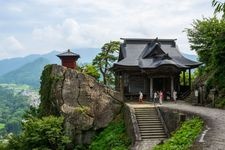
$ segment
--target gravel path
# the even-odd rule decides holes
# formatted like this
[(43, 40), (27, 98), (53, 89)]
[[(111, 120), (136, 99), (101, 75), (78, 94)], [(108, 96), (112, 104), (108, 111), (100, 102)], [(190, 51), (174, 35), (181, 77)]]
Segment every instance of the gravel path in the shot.
[(202, 117), (205, 120), (206, 126), (205, 132), (202, 132), (206, 134), (200, 137), (198, 142), (201, 143), (202, 147), (197, 149), (210, 150), (225, 150), (225, 110), (216, 109), (212, 108), (203, 107), (199, 106), (193, 106), (189, 104), (183, 102), (179, 102), (175, 104), (173, 103), (165, 103), (158, 107), (164, 107), (173, 109), (195, 113)]

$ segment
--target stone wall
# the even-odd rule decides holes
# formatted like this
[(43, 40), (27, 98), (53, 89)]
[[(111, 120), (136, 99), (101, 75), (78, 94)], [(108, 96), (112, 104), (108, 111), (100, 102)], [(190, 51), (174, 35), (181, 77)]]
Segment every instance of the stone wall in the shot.
[(159, 107), (160, 112), (165, 122), (166, 126), (168, 130), (169, 135), (170, 134), (176, 130), (181, 124), (184, 121), (194, 117), (194, 116), (198, 116), (197, 115), (192, 113), (178, 110), (166, 108), (164, 107)]
[(139, 129), (135, 114), (134, 109), (125, 104), (123, 112), (124, 114), (125, 123), (127, 135), (131, 138), (132, 144), (132, 146), (135, 146), (136, 142), (141, 141), (141, 137), (139, 131)]

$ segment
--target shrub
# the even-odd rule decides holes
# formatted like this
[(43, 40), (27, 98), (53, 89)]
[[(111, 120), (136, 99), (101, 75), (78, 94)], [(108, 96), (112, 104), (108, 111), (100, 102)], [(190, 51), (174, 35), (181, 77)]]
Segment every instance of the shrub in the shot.
[(154, 147), (154, 150), (188, 150), (192, 145), (196, 138), (200, 133), (202, 131), (203, 125), (203, 121), (199, 118), (195, 117), (195, 118), (185, 121), (179, 129), (173, 134), (171, 138), (166, 141), (162, 145), (158, 145)]
[(94, 139), (89, 148), (92, 150), (127, 150), (130, 144), (130, 140), (127, 136), (125, 132), (125, 126), (124, 122), (121, 118), (118, 118), (109, 124), (110, 125), (106, 128)]

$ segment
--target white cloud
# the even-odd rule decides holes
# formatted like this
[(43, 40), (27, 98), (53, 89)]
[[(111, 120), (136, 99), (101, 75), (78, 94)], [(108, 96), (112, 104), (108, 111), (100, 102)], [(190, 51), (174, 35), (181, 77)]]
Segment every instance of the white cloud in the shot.
[(19, 56), (23, 55), (24, 51), (25, 53), (25, 49), (24, 46), (13, 36), (11, 36), (6, 38), (2, 40), (1, 39), (0, 50), (1, 50), (0, 57), (12, 57), (13, 55), (15, 56)]
[[(15, 0), (13, 4), (7, 1), (2, 3), (0, 7), (3, 9), (5, 5), (9, 6), (11, 12), (8, 12), (4, 9), (5, 13), (0, 10), (0, 20), (1, 18), (0, 29), (2, 34), (0, 34), (0, 39), (4, 39), (13, 35), (17, 37), (16, 41), (22, 41), (23, 45), (19, 42), (22, 47), (26, 47), (29, 51), (22, 50), (23, 54), (36, 53), (42, 53), (54, 50), (64, 50), (69, 48), (88, 47), (100, 47), (106, 42), (113, 40), (119, 40), (120, 37), (129, 37), (152, 38), (156, 37), (163, 38), (178, 38), (178, 43), (181, 50), (190, 54), (189, 45), (187, 39), (186, 34), (182, 32), (185, 28), (189, 27), (193, 20), (202, 17), (202, 15), (209, 16), (212, 14), (213, 10), (209, 1), (201, 0), (160, 0), (156, 1), (144, 0), (113, 0), (115, 1), (107, 0), (55, 0), (24, 0), (23, 3)], [(12, 15), (12, 12), (19, 12), (15, 15)], [(1, 45), (0, 51), (5, 50)]]

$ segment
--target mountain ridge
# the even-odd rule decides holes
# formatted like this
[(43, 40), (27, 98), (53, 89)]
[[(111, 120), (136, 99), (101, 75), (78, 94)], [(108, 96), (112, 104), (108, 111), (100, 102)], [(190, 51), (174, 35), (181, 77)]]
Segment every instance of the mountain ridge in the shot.
[[(7, 60), (6, 67), (2, 62), (5, 60), (0, 60), (0, 67), (5, 66), (1, 68), (0, 73), (0, 83), (9, 83), (22, 84), (26, 84), (31, 86), (37, 88), (40, 86), (40, 77), (41, 73), (44, 68), (45, 65), (50, 64), (60, 64), (60, 59), (55, 56), (61, 52), (53, 51), (51, 52), (46, 54), (40, 55), (42, 54), (35, 54), (29, 55), (25, 57), (20, 57), (9, 59)], [(79, 62), (83, 61), (83, 63), (91, 63), (92, 59), (97, 55), (98, 50), (96, 49), (83, 49), (83, 51), (78, 53), (81, 55), (81, 61), (79, 58), (78, 64), (80, 63)], [(197, 55), (186, 54), (182, 53), (185, 57), (195, 61), (197, 60)], [(8, 69), (7, 68), (7, 67), (11, 69), (11, 70), (4, 70), (4, 68)], [(87, 51), (91, 51), (89, 52), (90, 54), (88, 55), (84, 55), (87, 54)], [(20, 61), (23, 61), (18, 64), (16, 64)], [(17, 67), (12, 67), (15, 66)]]

